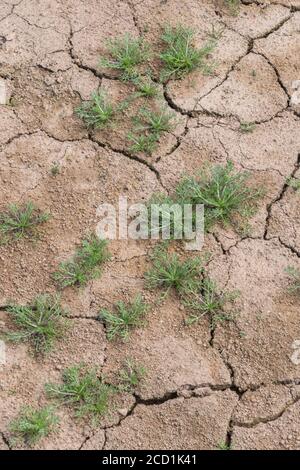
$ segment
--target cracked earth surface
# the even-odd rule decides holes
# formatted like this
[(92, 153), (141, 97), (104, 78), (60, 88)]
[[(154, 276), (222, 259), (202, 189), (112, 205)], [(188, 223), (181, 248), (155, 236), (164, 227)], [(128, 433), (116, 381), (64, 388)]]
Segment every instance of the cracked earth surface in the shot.
[[(300, 178), (300, 109), (293, 102), (293, 82), (300, 79), (300, 0), (242, 1), (238, 16), (230, 16), (221, 0), (16, 0), (2, 0), (0, 7), (0, 83), (12, 100), (13, 106), (0, 104), (0, 205), (31, 200), (40, 208), (53, 214), (35, 244), (24, 240), (0, 248), (0, 327), (6, 332), (11, 326), (5, 307), (11, 299), (20, 303), (28, 303), (39, 293), (56, 291), (51, 276), (59, 262), (69, 257), (85, 234), (94, 230), (97, 222), (96, 209), (103, 202), (117, 202), (119, 195), (126, 195), (131, 203), (147, 201), (154, 192), (171, 191), (183, 173), (192, 173), (206, 163), (224, 163), (231, 159), (237, 168), (249, 170), (253, 178), (266, 189), (257, 212), (251, 220), (251, 233), (242, 239), (229, 228), (219, 228), (206, 237), (205, 248), (213, 253), (206, 269), (221, 287), (239, 291), (237, 319), (233, 322), (219, 325), (211, 332), (206, 319), (191, 327), (184, 326), (185, 311), (174, 294), (148, 314), (147, 325), (133, 332), (129, 344), (107, 342), (103, 325), (95, 320), (98, 311), (118, 300), (127, 300), (142, 290), (150, 303), (154, 294), (144, 291), (143, 273), (150, 264), (149, 255), (151, 244), (143, 241), (114, 241), (109, 245), (113, 256), (104, 269), (103, 275), (80, 290), (66, 288), (61, 297), (73, 322), (66, 336), (45, 359), (35, 360), (26, 345), (7, 345), (7, 361), (0, 369), (0, 450), (13, 448), (7, 426), (24, 404), (45, 405), (44, 383), (59, 380), (62, 368), (84, 361), (110, 377), (128, 355), (147, 368), (146, 378), (134, 394), (122, 393), (110, 414), (95, 429), (87, 422), (76, 421), (67, 409), (60, 409), (61, 424), (59, 430), (41, 441), (36, 448), (51, 449), (215, 449), (223, 442), (235, 449), (300, 449), (300, 366), (291, 361), (293, 341), (300, 340), (299, 298), (287, 294), (288, 277), (284, 270), (288, 265), (299, 267), (300, 247), (300, 195), (285, 183), (289, 177)], [(213, 26), (224, 30), (212, 57), (217, 69), (212, 76), (204, 76), (198, 71), (161, 87), (163, 99), (177, 119), (176, 129), (162, 139), (156, 152), (150, 157), (133, 157), (125, 148), (126, 123), (113, 133), (104, 131), (88, 132), (73, 110), (97, 88), (106, 89), (117, 100), (128, 95), (130, 86), (120, 82), (116, 75), (98, 67), (99, 56), (104, 53), (106, 41), (122, 32), (142, 35), (155, 45), (165, 22), (176, 26), (178, 19), (196, 30), (196, 44), (201, 46)], [(240, 122), (254, 122), (257, 126), (251, 134), (240, 133)], [(54, 179), (49, 170), (56, 161), (62, 170)]]

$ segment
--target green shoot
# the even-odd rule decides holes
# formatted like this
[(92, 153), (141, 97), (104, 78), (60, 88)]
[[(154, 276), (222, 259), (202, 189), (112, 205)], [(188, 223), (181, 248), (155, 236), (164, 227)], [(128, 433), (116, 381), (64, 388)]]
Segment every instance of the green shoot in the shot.
[(22, 409), (18, 417), (10, 423), (10, 430), (14, 438), (17, 442), (21, 440), (27, 445), (31, 446), (37, 443), (42, 438), (48, 436), (51, 432), (55, 430), (59, 420), (50, 407), (46, 407), (37, 409), (27, 406)]
[(146, 374), (146, 369), (142, 366), (129, 359), (127, 359), (124, 364), (124, 366), (119, 372), (119, 381), (120, 379), (119, 389), (124, 392), (133, 393), (139, 385), (141, 381), (142, 381)]
[(105, 383), (102, 377), (98, 377), (95, 369), (89, 369), (83, 365), (76, 365), (64, 370), (62, 378), (62, 384), (54, 384), (50, 383), (46, 384), (46, 393), (50, 398), (57, 399), (60, 404), (72, 407), (75, 411), (75, 415), (79, 418), (87, 417), (91, 417), (95, 423), (108, 412), (110, 399), (115, 390), (111, 385)]
[(32, 236), (37, 225), (43, 223), (49, 219), (49, 214), (40, 212), (31, 201), (26, 204), (21, 205), (15, 204), (9, 205), (8, 208), (5, 212), (0, 213), (0, 233), (1, 241), (5, 243), (10, 239), (14, 239), (16, 240), (26, 236)]
[(88, 128), (102, 129), (107, 127), (111, 125), (114, 119), (116, 112), (116, 110), (112, 104), (108, 101), (107, 96), (102, 90), (98, 93), (93, 93), (89, 102), (85, 102), (79, 107), (76, 110), (77, 115), (83, 120)]
[(102, 309), (99, 314), (98, 319), (105, 324), (108, 339), (113, 340), (119, 337), (124, 341), (128, 340), (130, 333), (130, 329), (142, 326), (144, 322), (143, 319), (148, 309), (148, 305), (144, 301), (141, 295), (138, 294), (135, 298), (132, 303), (125, 304), (124, 302), (120, 301), (116, 303), (113, 311)]
[(122, 80), (131, 80), (135, 78), (139, 75), (138, 71), (138, 67), (148, 61), (150, 57), (149, 47), (142, 38), (134, 38), (128, 34), (124, 36), (113, 40), (108, 43), (108, 51), (112, 59), (102, 58), (100, 60), (100, 66), (120, 71)]
[(101, 272), (100, 267), (110, 256), (107, 247), (107, 241), (99, 239), (97, 236), (93, 235), (86, 239), (82, 243), (81, 248), (78, 249), (72, 259), (64, 262), (60, 263), (58, 270), (53, 275), (54, 280), (58, 283), (61, 288), (77, 285), (85, 285), (90, 280), (100, 276)]
[(16, 342), (29, 342), (34, 350), (35, 354), (42, 354), (49, 351), (52, 347), (54, 342), (62, 336), (67, 324), (65, 317), (66, 313), (61, 306), (59, 297), (45, 294), (36, 297), (32, 306), (10, 305), (7, 310), (19, 330), (5, 335), (10, 340)]
[(211, 73), (212, 69), (207, 62), (207, 56), (212, 52), (215, 47), (215, 40), (211, 40), (200, 49), (196, 48), (194, 45), (194, 38), (195, 34), (193, 30), (187, 27), (180, 25), (174, 28), (167, 25), (161, 38), (165, 46), (164, 50), (160, 55), (164, 67), (161, 76), (163, 81), (164, 81), (170, 78), (180, 78), (189, 73), (197, 69), (199, 69), (208, 74)]

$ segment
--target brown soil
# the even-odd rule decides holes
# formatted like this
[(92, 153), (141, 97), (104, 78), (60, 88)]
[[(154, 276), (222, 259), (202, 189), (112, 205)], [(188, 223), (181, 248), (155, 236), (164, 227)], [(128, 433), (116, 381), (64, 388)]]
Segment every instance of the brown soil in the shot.
[[(174, 292), (162, 303), (156, 303), (158, 293), (145, 290), (143, 274), (149, 266), (152, 243), (144, 241), (114, 241), (110, 243), (111, 259), (104, 267), (102, 276), (80, 289), (66, 288), (62, 294), (62, 301), (70, 313), (71, 326), (66, 335), (45, 358), (36, 359), (27, 345), (6, 343), (6, 365), (0, 365), (0, 450), (15, 448), (9, 429), (9, 422), (15, 418), (23, 405), (47, 405), (43, 384), (50, 381), (59, 381), (63, 368), (83, 362), (94, 367), (112, 381), (125, 358), (130, 357), (147, 368), (146, 377), (135, 392), (120, 394), (109, 413), (95, 429), (88, 420), (79, 421), (68, 408), (60, 408), (60, 429), (35, 445), (39, 449), (215, 449), (225, 443), (236, 449), (300, 449), (300, 367), (291, 360), (294, 341), (300, 340), (299, 297), (288, 293), (289, 278), (284, 269), (289, 265), (299, 267), (300, 247), (300, 193), (286, 184), (288, 177), (300, 178), (300, 107), (290, 105), (295, 80), (300, 80), (300, 0), (243, 1), (237, 16), (230, 15), (222, 0), (169, 0), (162, 2), (158, 0), (3, 0), (0, 6), (0, 91), (6, 89), (6, 104), (0, 104), (0, 211), (8, 204), (32, 200), (41, 210), (51, 212), (52, 218), (38, 230), (38, 238), (0, 246), (0, 330), (5, 333), (13, 328), (5, 308), (11, 300), (23, 304), (31, 302), (38, 293), (57, 291), (51, 274), (60, 262), (70, 257), (84, 236), (96, 229), (98, 205), (105, 202), (117, 203), (119, 195), (126, 195), (130, 202), (146, 202), (156, 192), (171, 192), (183, 173), (191, 174), (207, 163), (224, 163), (231, 160), (237, 168), (249, 170), (252, 180), (266, 189), (256, 214), (251, 220), (251, 232), (243, 238), (229, 227), (217, 229), (206, 237), (205, 248), (212, 254), (206, 269), (221, 288), (240, 292), (236, 305), (237, 315), (234, 322), (221, 323), (211, 332), (207, 318), (188, 328), (184, 322), (188, 313)], [(132, 87), (119, 81), (116, 73), (98, 67), (99, 56), (104, 53), (107, 40), (125, 32), (141, 35), (159, 47), (159, 36), (164, 23), (177, 25), (178, 19), (196, 30), (196, 45), (201, 46), (213, 26), (224, 31), (210, 59), (217, 64), (213, 75), (205, 76), (198, 71), (159, 87), (165, 105), (176, 118), (176, 129), (164, 136), (152, 156), (134, 156), (129, 153), (126, 137), (131, 117), (135, 115), (141, 103), (138, 99), (113, 130), (88, 132), (73, 110), (97, 88), (105, 89), (116, 103), (126, 97)], [(144, 327), (134, 330), (128, 343), (107, 341), (104, 326), (95, 319), (100, 309), (120, 300), (129, 301), (138, 292), (142, 292), (152, 307)], [(240, 122), (256, 123), (253, 133), (243, 133), (240, 129)], [(60, 172), (53, 177), (50, 167), (59, 163)], [(175, 249), (183, 253), (180, 244)]]

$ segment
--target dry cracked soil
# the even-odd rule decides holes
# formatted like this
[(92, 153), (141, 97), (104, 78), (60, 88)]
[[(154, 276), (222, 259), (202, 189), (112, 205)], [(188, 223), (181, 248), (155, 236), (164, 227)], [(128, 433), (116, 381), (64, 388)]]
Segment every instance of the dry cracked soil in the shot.
[[(300, 177), (300, 99), (296, 81), (300, 79), (300, 0), (242, 0), (237, 15), (232, 15), (222, 0), (0, 0), (0, 207), (31, 200), (41, 209), (51, 213), (51, 219), (39, 229), (39, 238), (33, 242), (26, 239), (0, 246), (0, 311), (1, 331), (10, 331), (11, 325), (6, 307), (12, 299), (21, 304), (30, 303), (37, 294), (57, 290), (51, 275), (59, 262), (68, 258), (85, 234), (95, 230), (98, 205), (105, 202), (116, 203), (121, 194), (131, 202), (146, 202), (154, 192), (171, 192), (183, 173), (190, 174), (207, 163), (224, 164), (230, 160), (239, 169), (248, 171), (265, 189), (249, 233), (240, 236), (228, 227), (215, 229), (204, 241), (211, 254), (207, 266), (210, 275), (222, 289), (238, 290), (237, 306), (238, 314), (233, 322), (218, 324), (212, 332), (206, 318), (188, 328), (184, 323), (187, 313), (174, 293), (151, 309), (145, 326), (134, 330), (128, 342), (108, 342), (103, 324), (96, 320), (99, 309), (120, 300), (127, 301), (140, 290), (151, 303), (156, 293), (145, 291), (143, 273), (150, 264), (151, 243), (143, 240), (115, 241), (110, 243), (111, 259), (105, 266), (101, 278), (90, 281), (83, 289), (67, 288), (61, 294), (72, 321), (66, 335), (45, 358), (36, 359), (26, 344), (6, 343), (6, 362), (0, 365), (0, 449), (20, 448), (11, 438), (9, 424), (18, 414), (23, 405), (46, 405), (44, 383), (59, 380), (64, 367), (84, 362), (109, 377), (117, 371), (124, 358), (129, 356), (146, 367), (146, 377), (133, 393), (122, 393), (107, 416), (95, 427), (87, 420), (78, 420), (66, 406), (59, 409), (60, 428), (36, 444), (35, 449), (216, 449), (225, 444), (233, 449), (300, 449), (300, 363), (291, 359), (300, 338), (300, 297), (288, 294), (286, 266), (300, 266), (300, 194), (286, 183), (289, 177)], [(216, 67), (212, 75), (204, 75), (198, 70), (183, 78), (159, 85), (165, 104), (176, 117), (176, 129), (163, 137), (152, 156), (136, 156), (128, 152), (124, 138), (130, 115), (113, 131), (89, 131), (73, 110), (96, 89), (106, 89), (117, 101), (130, 93), (130, 85), (120, 81), (115, 72), (99, 68), (99, 58), (105, 51), (107, 40), (126, 32), (157, 45), (164, 24), (176, 25), (179, 20), (196, 31), (196, 44), (201, 46), (212, 27), (223, 32), (211, 57)], [(240, 132), (242, 122), (255, 123), (252, 133)], [(51, 172), (53, 164), (59, 164), (60, 171), (55, 177)]]

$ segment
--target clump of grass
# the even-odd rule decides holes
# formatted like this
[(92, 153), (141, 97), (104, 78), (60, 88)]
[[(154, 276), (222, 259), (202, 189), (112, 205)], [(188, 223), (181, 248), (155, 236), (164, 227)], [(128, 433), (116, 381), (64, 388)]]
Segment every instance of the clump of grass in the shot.
[(151, 154), (156, 149), (158, 141), (163, 133), (170, 132), (173, 130), (175, 124), (174, 115), (165, 108), (160, 108), (157, 112), (146, 108), (141, 108), (138, 115), (134, 119), (135, 126), (134, 133), (128, 134), (128, 139), (134, 143), (130, 148), (131, 151)]
[(114, 107), (109, 101), (105, 92), (101, 91), (98, 93), (93, 93), (89, 102), (85, 102), (79, 107), (76, 110), (77, 115), (83, 120), (88, 128), (102, 129), (107, 127), (111, 125), (113, 121), (117, 111)]
[(289, 287), (289, 291), (292, 293), (296, 293), (300, 292), (300, 270), (291, 266), (286, 267), (286, 271), (290, 277), (291, 281), (291, 285)]
[(209, 40), (201, 49), (194, 47), (194, 40), (195, 32), (191, 29), (181, 25), (174, 27), (167, 26), (162, 34), (161, 38), (165, 46), (164, 50), (160, 55), (163, 65), (161, 76), (162, 82), (170, 78), (180, 78), (196, 69), (201, 69), (204, 73), (209, 74), (212, 70), (212, 66), (207, 63), (207, 56), (212, 52), (215, 47), (215, 40)]
[(48, 352), (52, 347), (54, 342), (61, 337), (67, 326), (67, 322), (65, 317), (66, 313), (61, 306), (59, 297), (45, 294), (37, 296), (32, 305), (28, 306), (12, 305), (7, 308), (7, 311), (15, 323), (19, 330), (14, 332), (9, 333), (5, 336), (10, 340), (16, 342), (29, 342), (33, 348), (35, 354), (42, 354)]
[(300, 180), (292, 177), (287, 179), (287, 185), (293, 189), (297, 192), (299, 192), (300, 188)]
[(58, 270), (52, 276), (62, 289), (69, 286), (84, 285), (91, 279), (98, 278), (101, 272), (100, 265), (109, 259), (110, 255), (107, 249), (107, 241), (99, 239), (96, 235), (92, 235), (83, 241), (81, 247), (76, 252), (73, 258), (67, 261), (60, 263)]
[(218, 165), (200, 173), (198, 177), (185, 177), (176, 188), (176, 201), (182, 204), (203, 204), (205, 211), (205, 228), (208, 230), (217, 223), (226, 224), (234, 222), (237, 217), (240, 220), (249, 218), (255, 211), (256, 202), (263, 193), (261, 188), (256, 189), (249, 186), (250, 175), (248, 172), (235, 170), (232, 162), (228, 162), (225, 166)]
[(153, 98), (158, 96), (158, 89), (157, 85), (153, 82), (149, 76), (143, 77), (138, 76), (140, 77), (137, 77), (132, 80), (135, 85), (137, 89), (137, 91), (134, 95), (135, 98), (143, 97), (146, 98)]
[(157, 138), (155, 135), (151, 134), (147, 135), (143, 134), (137, 135), (139, 134), (129, 133), (128, 136), (128, 140), (133, 143), (132, 144), (129, 149), (131, 152), (138, 153), (142, 153), (150, 155), (154, 152), (157, 147)]
[(225, 0), (225, 3), (228, 8), (229, 11), (231, 15), (236, 16), (238, 15), (240, 7), (240, 0)]
[(56, 162), (55, 161), (51, 167), (50, 171), (52, 176), (54, 176), (54, 177), (58, 175), (60, 171), (60, 167), (58, 163)]
[(174, 128), (174, 114), (169, 112), (166, 108), (163, 107), (157, 111), (153, 111), (149, 109), (144, 108), (140, 109), (138, 116), (135, 118), (136, 130), (140, 132), (148, 132), (158, 138), (165, 132), (171, 132)]
[(22, 441), (27, 445), (31, 446), (33, 445), (42, 438), (47, 436), (54, 431), (58, 423), (58, 417), (54, 413), (52, 407), (46, 407), (37, 409), (27, 406), (22, 409), (18, 417), (12, 421), (9, 428), (13, 435), (14, 440), (18, 441)]
[(146, 375), (146, 371), (145, 367), (135, 362), (130, 359), (127, 359), (124, 364), (124, 366), (119, 372), (119, 389), (126, 392), (130, 393), (134, 392), (140, 383)]
[(110, 398), (115, 391), (114, 387), (104, 382), (103, 377), (98, 377), (95, 369), (89, 369), (82, 364), (70, 367), (64, 370), (62, 376), (62, 384), (55, 384), (49, 383), (45, 386), (47, 395), (51, 398), (57, 399), (60, 404), (70, 406), (75, 410), (75, 414), (77, 418), (91, 417), (96, 422), (108, 412)]
[(9, 205), (6, 211), (0, 213), (0, 229), (1, 241), (5, 243), (11, 239), (17, 240), (25, 236), (32, 236), (37, 226), (45, 222), (50, 218), (49, 214), (40, 212), (31, 201), (23, 205), (13, 204)]
[(234, 316), (235, 315), (224, 312), (224, 307), (227, 302), (235, 299), (238, 293), (222, 293), (218, 291), (216, 283), (209, 278), (204, 278), (200, 284), (198, 289), (192, 289), (187, 293), (184, 304), (194, 312), (189, 317), (186, 322), (188, 325), (198, 322), (203, 316), (209, 316), (211, 328), (213, 328), (219, 323), (233, 320)]
[(148, 61), (151, 56), (149, 46), (144, 40), (143, 38), (135, 38), (128, 34), (126, 34), (122, 37), (113, 40), (108, 43), (108, 51), (111, 57), (110, 59), (106, 58), (100, 58), (100, 66), (120, 71), (121, 78), (126, 81), (135, 78), (139, 75), (138, 71), (138, 67)]
[(165, 295), (167, 295), (170, 289), (173, 288), (181, 295), (188, 291), (195, 289), (198, 284), (202, 270), (202, 260), (198, 257), (181, 261), (177, 254), (169, 254), (165, 248), (158, 247), (152, 254), (153, 266), (149, 271), (145, 273), (146, 284), (148, 288), (152, 289), (161, 288), (165, 290)]
[(228, 450), (232, 450), (231, 446), (225, 442), (220, 442), (217, 447), (217, 450), (227, 451)]
[(109, 340), (113, 340), (119, 337), (124, 341), (128, 340), (130, 334), (130, 330), (143, 325), (144, 317), (148, 309), (148, 305), (144, 301), (141, 295), (139, 293), (132, 302), (127, 304), (121, 301), (117, 302), (114, 307), (113, 311), (102, 309), (99, 314), (98, 319), (104, 323), (106, 328), (107, 337)]
[(256, 128), (256, 124), (255, 123), (247, 122), (241, 122), (240, 125), (240, 131), (243, 133), (252, 133), (255, 129)]

